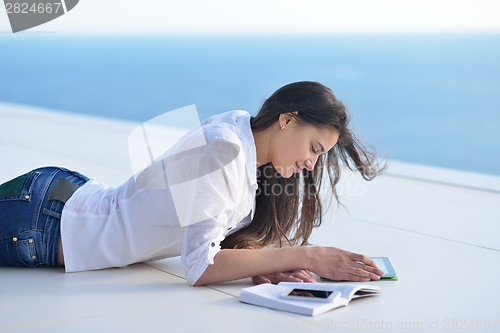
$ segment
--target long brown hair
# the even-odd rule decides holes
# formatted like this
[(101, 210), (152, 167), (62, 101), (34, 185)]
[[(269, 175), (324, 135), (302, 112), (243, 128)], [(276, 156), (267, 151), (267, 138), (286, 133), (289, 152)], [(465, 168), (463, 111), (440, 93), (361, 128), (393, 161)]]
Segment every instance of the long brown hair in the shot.
[(328, 173), (332, 190), (329, 197), (331, 203), (332, 195), (339, 201), (336, 189), (341, 173), (340, 160), (351, 170), (357, 170), (365, 180), (370, 180), (382, 172), (385, 166), (381, 166), (377, 161), (375, 152), (372, 147), (365, 145), (357, 139), (349, 128), (350, 117), (343, 103), (337, 99), (330, 89), (317, 82), (304, 81), (289, 84), (279, 89), (264, 102), (257, 115), (251, 119), (252, 131), (257, 132), (276, 124), (281, 114), (289, 114), (295, 118), (299, 124), (308, 124), (321, 128), (328, 127), (339, 132), (338, 142), (332, 149), (319, 157), (313, 170), (302, 169), (301, 174), (295, 174), (288, 178), (282, 178), (270, 163), (259, 167), (257, 176), (258, 188), (256, 195), (254, 217), (249, 225), (227, 236), (221, 244), (222, 248), (260, 247), (273, 245), (281, 247), (285, 241), (291, 246), (299, 244), (306, 245), (314, 227), (321, 225), (324, 207), (319, 194), (324, 170)]

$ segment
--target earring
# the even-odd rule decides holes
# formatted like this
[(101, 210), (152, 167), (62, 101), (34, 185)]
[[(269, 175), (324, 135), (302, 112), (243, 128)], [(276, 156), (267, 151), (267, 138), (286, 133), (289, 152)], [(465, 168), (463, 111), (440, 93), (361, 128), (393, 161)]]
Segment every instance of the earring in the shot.
[(281, 130), (284, 130), (285, 126), (285, 125), (284, 123), (281, 127)]

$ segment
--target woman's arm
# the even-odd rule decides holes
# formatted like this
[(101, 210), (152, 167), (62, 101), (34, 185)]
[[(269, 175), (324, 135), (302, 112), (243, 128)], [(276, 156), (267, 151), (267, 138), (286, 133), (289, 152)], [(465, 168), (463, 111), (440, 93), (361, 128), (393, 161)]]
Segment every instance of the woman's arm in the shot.
[[(268, 283), (277, 284), (284, 281), (289, 282), (307, 282), (312, 283), (316, 282), (315, 277), (308, 270), (300, 269), (302, 270), (297, 270), (275, 273), (271, 274), (261, 275), (252, 276), (252, 282), (257, 285), (259, 284)], [(238, 243), (234, 248), (235, 249), (239, 248), (246, 249), (258, 249), (261, 248), (254, 245), (246, 245), (240, 248)]]
[(319, 275), (333, 280), (364, 281), (371, 279), (378, 280), (384, 273), (378, 269), (375, 263), (365, 256), (331, 247), (315, 247), (297, 246), (299, 247), (263, 249), (257, 251), (250, 249), (224, 249), (218, 252), (214, 258), (214, 264), (209, 266), (195, 284), (196, 286), (234, 280), (249, 277), (304, 269), (309, 270)]

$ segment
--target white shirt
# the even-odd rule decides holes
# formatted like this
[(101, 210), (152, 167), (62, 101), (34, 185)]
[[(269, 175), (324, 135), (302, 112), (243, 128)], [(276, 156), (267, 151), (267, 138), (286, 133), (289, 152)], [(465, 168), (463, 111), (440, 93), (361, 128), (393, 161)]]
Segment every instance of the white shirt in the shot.
[[(250, 125), (250, 115), (244, 111), (232, 111), (206, 119), (197, 130), (193, 129), (185, 135), (173, 146), (140, 174), (131, 178), (116, 189), (92, 180), (77, 190), (64, 206), (61, 219), (61, 234), (64, 252), (65, 270), (71, 272), (125, 266), (133, 263), (156, 260), (181, 255), (187, 281), (193, 286), (220, 250), (220, 243), (226, 236), (250, 223), (257, 187), (256, 170), (256, 148)], [(217, 158), (217, 149), (221, 149), (234, 151), (230, 157)], [(205, 157), (198, 153), (200, 138), (206, 142)], [(179, 159), (186, 150), (196, 153), (189, 156), (194, 160)], [(147, 186), (152, 182), (165, 184), (162, 189)], [(164, 172), (153, 173), (162, 167)]]

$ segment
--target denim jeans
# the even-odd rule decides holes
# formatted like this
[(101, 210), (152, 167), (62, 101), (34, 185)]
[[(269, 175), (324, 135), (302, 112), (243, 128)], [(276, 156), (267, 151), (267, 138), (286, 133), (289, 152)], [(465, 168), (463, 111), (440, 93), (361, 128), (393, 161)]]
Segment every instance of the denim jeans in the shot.
[(55, 182), (60, 178), (64, 178), (79, 186), (84, 184), (90, 179), (76, 172), (58, 167), (43, 167), (24, 174), (10, 181), (0, 185), (0, 266), (27, 266), (31, 267), (44, 266), (59, 266), (60, 219), (64, 205), (63, 201), (49, 199), (49, 194)]

